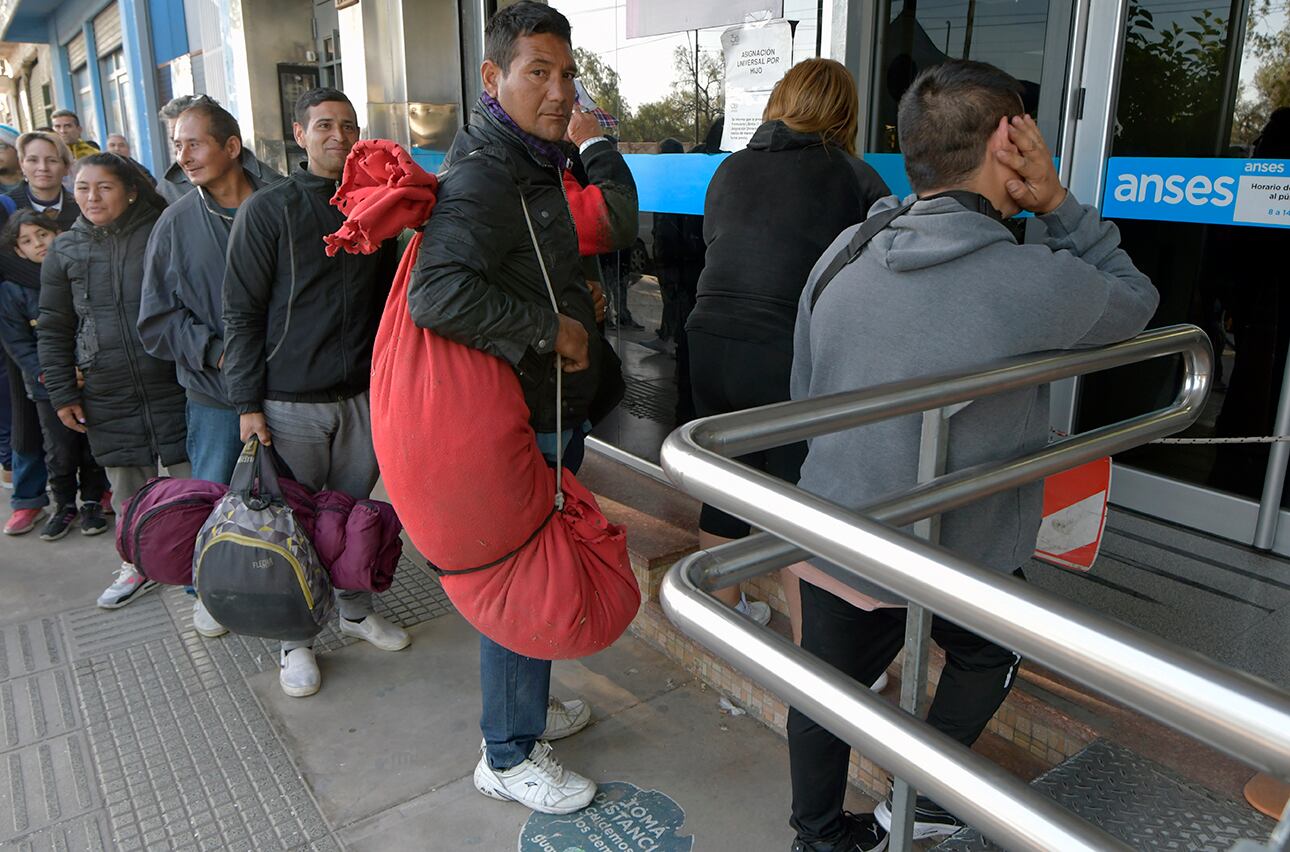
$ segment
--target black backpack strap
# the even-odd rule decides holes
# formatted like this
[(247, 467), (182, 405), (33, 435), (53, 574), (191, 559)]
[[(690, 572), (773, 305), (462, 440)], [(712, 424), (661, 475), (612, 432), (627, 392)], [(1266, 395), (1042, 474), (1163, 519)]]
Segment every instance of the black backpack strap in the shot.
[(810, 305), (812, 311), (826, 287), (840, 271), (856, 259), (868, 243), (880, 232), (890, 225), (895, 219), (909, 211), (915, 202), (869, 216), (852, 237), (846, 246), (834, 256), (817, 279), (812, 293)]

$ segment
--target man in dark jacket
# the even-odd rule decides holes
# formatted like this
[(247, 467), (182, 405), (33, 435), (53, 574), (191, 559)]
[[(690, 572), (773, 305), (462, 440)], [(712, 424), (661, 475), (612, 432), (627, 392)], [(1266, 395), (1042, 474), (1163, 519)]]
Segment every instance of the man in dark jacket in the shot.
[[(295, 106), (295, 139), (307, 152), (308, 162), (288, 178), (251, 196), (239, 209), (231, 230), (223, 295), (224, 342), (223, 369), (228, 399), (240, 415), (240, 440), (256, 435), (263, 444), (274, 444), (298, 481), (312, 490), (334, 489), (364, 500), (370, 495), (379, 474), (372, 442), (368, 391), (372, 350), (379, 318), (395, 274), (398, 247), (393, 239), (371, 255), (325, 256), (323, 237), (338, 230), (345, 217), (330, 203), (359, 130), (351, 102), (339, 90), (322, 88), (302, 93)], [(392, 652), (408, 646), (408, 634), (372, 612), (371, 593), (339, 592), (340, 630)], [(282, 647), (280, 683), (286, 694), (300, 698), (317, 692), (321, 679), (310, 643), (287, 642)]]
[[(483, 90), (469, 126), (459, 132), (448, 154), (436, 204), (409, 287), (409, 309), (417, 325), (504, 359), (518, 371), (539, 447), (551, 462), (564, 445), (576, 456), (583, 436), (581, 428), (597, 388), (602, 357), (593, 304), (579, 256), (578, 238), (561, 185), (568, 158), (560, 146), (574, 105), (574, 69), (568, 20), (553, 8), (524, 1), (497, 12), (487, 27)], [(568, 813), (586, 806), (595, 795), (595, 783), (560, 766), (545, 740), (568, 736), (585, 726), (591, 716), (585, 702), (549, 700), (550, 662), (522, 657), (481, 636), (482, 726), (486, 747), (473, 777), (478, 790), (491, 797), (518, 802), (546, 813)], [(563, 399), (556, 398), (555, 370), (564, 370)], [(595, 141), (582, 153), (589, 162), (592, 148), (609, 143)]]
[[(209, 99), (198, 99), (174, 124), (173, 140), (177, 163), (197, 191), (185, 194), (162, 213), (148, 242), (138, 327), (142, 343), (152, 356), (175, 362), (178, 378), (186, 393), (187, 450), (193, 477), (228, 484), (241, 449), (239, 414), (229, 401), (220, 367), (224, 358), (222, 298), (229, 234), (235, 213), (254, 191), (283, 179), (270, 171), (266, 182), (243, 167), (241, 131), (235, 117)], [(213, 638), (226, 632), (198, 600), (194, 602), (193, 624), (199, 634)]]
[[(1021, 83), (996, 67), (955, 59), (922, 72), (900, 100), (898, 130), (907, 173), (917, 198), (904, 214), (902, 201), (890, 196), (873, 205), (869, 221), (889, 221), (857, 255), (849, 245), (862, 225), (844, 230), (816, 263), (798, 304), (791, 393), (796, 400), (968, 369), (1027, 353), (1107, 344), (1133, 336), (1147, 324), (1158, 302), (1158, 292), (1119, 246), (1119, 230), (1090, 206), (1082, 206), (1060, 184), (1049, 150), (1031, 117), (1024, 114)], [(794, 708), (788, 718), (795, 852), (853, 852), (886, 848), (892, 805), (881, 802), (873, 816), (843, 814), (850, 746)], [(799, 487), (845, 506), (859, 507), (915, 486), (918, 476), (921, 416), (911, 415), (811, 439)], [(970, 748), (1008, 694), (1020, 659), (1010, 651), (936, 616), (930, 633), (947, 660), (926, 720), (931, 727)], [(803, 648), (862, 684), (872, 683), (896, 657), (905, 641), (905, 615), (900, 608), (861, 609), (817, 586), (802, 583)], [(1048, 389), (1036, 387), (975, 400), (949, 419), (946, 472), (1021, 456), (1045, 446), (1049, 438)], [(1042, 484), (1036, 483), (977, 501), (941, 517), (940, 545), (967, 559), (1002, 573), (1014, 573), (1034, 552), (1042, 505)], [(962, 823), (931, 800), (917, 799), (914, 838), (928, 838), (955, 832)], [(1001, 220), (1024, 209), (1035, 213), (1045, 236), (1021, 246)], [(875, 586), (863, 592), (890, 601), (893, 594)]]

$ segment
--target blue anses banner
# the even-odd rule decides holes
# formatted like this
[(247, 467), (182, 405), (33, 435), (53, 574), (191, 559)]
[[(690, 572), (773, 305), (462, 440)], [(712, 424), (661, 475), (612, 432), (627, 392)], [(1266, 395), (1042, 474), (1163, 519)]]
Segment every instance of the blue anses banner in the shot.
[[(1290, 228), (1290, 160), (1221, 159), (1217, 158), (1139, 158), (1119, 157), (1108, 160), (1105, 190), (1101, 207), (1104, 217), (1196, 223)], [(636, 180), (641, 211), (702, 215), (707, 188), (716, 170), (729, 154), (629, 154), (624, 156)], [(894, 194), (902, 198), (911, 193), (901, 154), (864, 154), (862, 158), (878, 172)], [(418, 162), (433, 172), (442, 163), (442, 152), (415, 150)]]
[[(637, 186), (641, 211), (702, 215), (707, 188), (717, 168), (729, 154), (628, 154), (623, 156), (632, 172)], [(902, 154), (865, 154), (862, 158), (877, 171), (895, 195), (903, 197), (911, 192), (904, 170)]]
[(1290, 228), (1290, 161), (1204, 158), (1124, 158), (1108, 160), (1102, 212), (1105, 217), (1196, 223)]

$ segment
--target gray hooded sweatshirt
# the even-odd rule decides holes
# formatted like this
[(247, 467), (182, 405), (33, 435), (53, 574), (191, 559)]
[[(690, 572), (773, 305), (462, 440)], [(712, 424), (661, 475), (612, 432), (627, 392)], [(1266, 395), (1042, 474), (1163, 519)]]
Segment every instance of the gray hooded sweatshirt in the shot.
[[(1120, 248), (1118, 228), (1069, 196), (1057, 210), (1039, 218), (1048, 232), (1042, 243), (1019, 245), (1004, 225), (947, 197), (922, 201), (873, 238), (858, 259), (840, 271), (811, 310), (810, 299), (820, 274), (860, 226), (844, 230), (816, 263), (799, 302), (791, 392), (796, 400), (952, 371), (963, 371), (1004, 358), (1042, 351), (1092, 347), (1127, 339), (1144, 329), (1159, 302), (1157, 290)], [(912, 415), (813, 439), (800, 477), (801, 488), (848, 507), (860, 507), (916, 485), (922, 416)], [(1049, 441), (1049, 394), (1046, 386), (978, 399), (953, 415), (948, 423), (948, 472), (1037, 450)], [(1030, 558), (1041, 521), (1042, 483), (1034, 483), (944, 515), (940, 543), (964, 558), (1002, 572), (1012, 572)], [(875, 203), (870, 216), (902, 203), (890, 196)], [(872, 585), (867, 593), (888, 601), (898, 599)]]

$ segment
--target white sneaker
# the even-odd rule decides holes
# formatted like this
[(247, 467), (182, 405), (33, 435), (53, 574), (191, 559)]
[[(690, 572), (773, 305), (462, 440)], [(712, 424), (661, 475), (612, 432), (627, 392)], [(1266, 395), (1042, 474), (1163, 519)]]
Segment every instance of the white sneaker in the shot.
[(738, 612), (759, 625), (764, 626), (769, 623), (771, 616), (771, 609), (767, 603), (759, 601), (750, 601), (741, 595), (740, 601), (734, 608)]
[(541, 739), (549, 741), (565, 738), (577, 733), (588, 725), (591, 719), (590, 707), (584, 701), (577, 699), (562, 701), (552, 695), (548, 701), (546, 717), (546, 727)]
[(195, 599), (193, 608), (192, 620), (194, 628), (199, 635), (208, 638), (216, 638), (225, 634), (229, 631), (212, 617), (200, 599)]
[(534, 746), (528, 758), (517, 766), (505, 771), (494, 770), (488, 764), (486, 755), (482, 755), (474, 773), (474, 785), (484, 795), (500, 800), (517, 802), (542, 813), (561, 815), (581, 810), (591, 803), (597, 791), (596, 783), (565, 768), (556, 759), (549, 744), (539, 741)]
[(889, 679), (887, 673), (884, 671), (870, 687), (871, 691), (878, 693), (882, 692), (889, 684)]
[(318, 692), (321, 682), (321, 675), (312, 648), (297, 648), (288, 652), (284, 651), (280, 653), (280, 685), (286, 695), (293, 697), (308, 697)]
[(98, 598), (96, 603), (100, 608), (111, 609), (120, 608), (158, 586), (157, 582), (149, 580), (137, 571), (133, 564), (123, 562), (117, 573), (114, 581)]
[(339, 628), (341, 633), (365, 640), (381, 650), (396, 651), (406, 648), (410, 643), (410, 636), (401, 628), (390, 623), (375, 613), (371, 613), (361, 621), (351, 621), (343, 617), (339, 618)]

